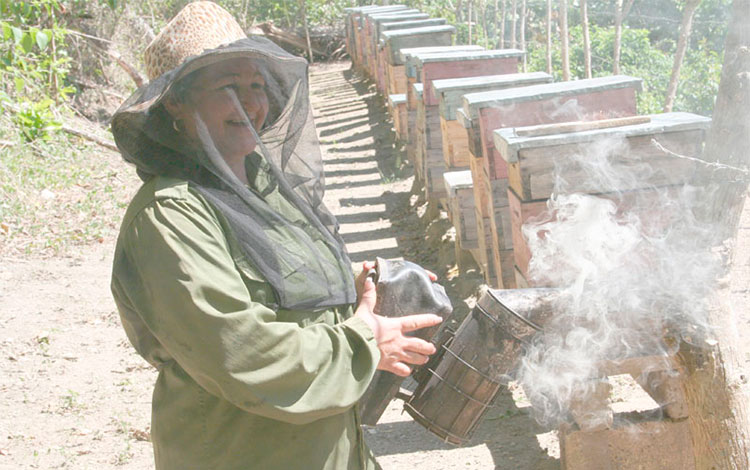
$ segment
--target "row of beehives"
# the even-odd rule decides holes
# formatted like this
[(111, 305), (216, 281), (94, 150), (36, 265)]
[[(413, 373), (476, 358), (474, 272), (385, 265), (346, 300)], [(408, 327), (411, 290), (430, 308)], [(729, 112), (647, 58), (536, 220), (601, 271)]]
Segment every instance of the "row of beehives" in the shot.
[(559, 177), (566, 179), (568, 191), (591, 192), (585, 172), (576, 164), (560, 165), (560, 161), (572, 160), (609, 138), (625, 139), (628, 145), (618, 146), (617, 155), (609, 155), (616, 168), (633, 168), (640, 162), (648, 163), (649, 170), (632, 180), (632, 186), (616, 188), (620, 193), (685, 182), (693, 172), (695, 161), (673, 157), (664, 147), (678, 154), (698, 155), (710, 118), (685, 113), (669, 113), (647, 116), (636, 116), (636, 94), (641, 88), (641, 79), (621, 75), (554, 83), (551, 75), (541, 72), (517, 73), (525, 52), (513, 49), (487, 50), (479, 46), (451, 45), (455, 27), (402, 5), (354, 7), (347, 11), (347, 46), (355, 68), (370, 76), (387, 99), (397, 137), (406, 143), (408, 157), (414, 164), (416, 177), (423, 183), (428, 201), (444, 204), (456, 229), (457, 254), (465, 250), (472, 254), (490, 286), (498, 288), (528, 287), (529, 250), (521, 230), (525, 221), (543, 211)]

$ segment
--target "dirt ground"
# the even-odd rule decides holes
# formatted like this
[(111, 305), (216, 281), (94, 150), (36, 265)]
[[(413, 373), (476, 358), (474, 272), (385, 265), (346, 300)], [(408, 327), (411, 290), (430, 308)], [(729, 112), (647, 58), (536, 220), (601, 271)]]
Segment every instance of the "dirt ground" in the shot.
[[(56, 258), (7, 258), (0, 261), (0, 469), (41, 468), (107, 469), (114, 468), (141, 470), (154, 467), (149, 432), (151, 389), (157, 374), (134, 352), (123, 333), (109, 290), (110, 270), (114, 236)], [(445, 217), (431, 217), (418, 195), (413, 193), (409, 166), (403, 166), (382, 102), (370, 86), (341, 63), (313, 67), (311, 81), (315, 116), (326, 162), (327, 203), (338, 218), (354, 264), (377, 257), (405, 257), (437, 272), (452, 298), (459, 316), (468, 312), (481, 279), (475, 269), (458, 274), (450, 269), (453, 249)], [(384, 469), (516, 469), (549, 470), (561, 468), (556, 434), (535, 424), (520, 391), (503, 393), (489, 413), (472, 440), (461, 448), (445, 444), (401, 413), (401, 403), (394, 400), (377, 426), (366, 429), (367, 440)], [(636, 388), (625, 381), (620, 385), (618, 402), (638, 396)], [(127, 171), (115, 153), (107, 154), (117, 171)], [(747, 305), (747, 289), (737, 285), (738, 303)], [(746, 253), (737, 259), (747, 272)], [(747, 320), (742, 316), (740, 326), (747, 331)], [(742, 230), (747, 233), (749, 225), (746, 218)], [(638, 406), (649, 407), (647, 398)]]

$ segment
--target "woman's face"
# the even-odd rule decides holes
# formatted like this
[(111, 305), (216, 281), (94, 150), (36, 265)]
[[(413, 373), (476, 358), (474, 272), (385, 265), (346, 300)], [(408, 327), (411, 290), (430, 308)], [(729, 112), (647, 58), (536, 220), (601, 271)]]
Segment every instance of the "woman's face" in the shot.
[(255, 149), (256, 141), (252, 127), (259, 133), (267, 116), (269, 105), (264, 78), (260, 72), (258, 64), (247, 58), (238, 58), (223, 61), (200, 70), (191, 85), (183, 102), (167, 102), (168, 110), (173, 117), (180, 120), (186, 134), (195, 142), (205, 144), (199, 136), (198, 130), (201, 120), (205, 125), (213, 144), (225, 160), (230, 161), (246, 157)]

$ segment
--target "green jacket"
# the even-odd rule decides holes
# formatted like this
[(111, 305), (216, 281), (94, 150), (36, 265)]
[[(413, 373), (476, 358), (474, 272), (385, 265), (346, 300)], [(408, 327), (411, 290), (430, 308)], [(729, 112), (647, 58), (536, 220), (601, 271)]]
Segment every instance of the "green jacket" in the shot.
[[(273, 291), (241, 254), (225, 220), (186, 182), (157, 176), (142, 186), (127, 210), (116, 247), (111, 286), (127, 335), (138, 352), (159, 371), (152, 402), (152, 436), (157, 470), (322, 469), (374, 469), (377, 465), (363, 440), (355, 405), (369, 384), (380, 356), (370, 328), (353, 315), (352, 306), (316, 311), (275, 311), (267, 306), (273, 302)], [(275, 192), (266, 197), (269, 204), (292, 221), (300, 215)]]

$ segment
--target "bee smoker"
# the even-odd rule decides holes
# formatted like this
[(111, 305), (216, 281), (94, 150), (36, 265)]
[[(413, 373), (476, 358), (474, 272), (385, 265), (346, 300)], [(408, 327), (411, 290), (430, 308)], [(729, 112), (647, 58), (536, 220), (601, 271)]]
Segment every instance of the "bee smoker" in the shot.
[(559, 290), (542, 288), (495, 290), (487, 288), (481, 294), (474, 309), (463, 321), (453, 336), (442, 339), (440, 349), (420, 372), (418, 387), (404, 405), (405, 410), (419, 423), (445, 441), (458, 445), (470, 438), (486, 411), (496, 397), (501, 386), (507, 383), (508, 374), (514, 369), (526, 343), (536, 334), (553, 314), (556, 300), (561, 295)]
[[(414, 314), (433, 313), (446, 320), (453, 310), (451, 303), (443, 287), (431, 281), (427, 272), (417, 264), (408, 261), (377, 258), (375, 271), (371, 274), (376, 284), (377, 300), (373, 313), (389, 317), (398, 317)], [(403, 378), (389, 372), (377, 370), (369, 387), (359, 402), (361, 422), (366, 425), (375, 425), (390, 401), (398, 394)], [(430, 342), (436, 334), (441, 325), (420, 329), (410, 334)]]

